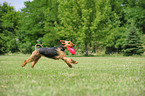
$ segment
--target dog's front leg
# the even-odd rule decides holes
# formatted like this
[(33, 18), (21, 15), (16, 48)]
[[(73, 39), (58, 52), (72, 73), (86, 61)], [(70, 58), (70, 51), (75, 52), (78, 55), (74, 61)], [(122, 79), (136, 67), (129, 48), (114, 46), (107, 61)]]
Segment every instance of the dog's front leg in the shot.
[(72, 59), (71, 60), (73, 64), (77, 64), (78, 62)]
[(62, 59), (65, 63), (66, 61), (66, 63), (71, 69), (73, 67), (71, 63), (76, 64), (79, 62), (73, 60), (73, 59), (65, 57), (62, 57)]
[(66, 61), (66, 63), (71, 69), (73, 67), (71, 63), (72, 62), (70, 58), (64, 57), (62, 57), (62, 59), (65, 63)]

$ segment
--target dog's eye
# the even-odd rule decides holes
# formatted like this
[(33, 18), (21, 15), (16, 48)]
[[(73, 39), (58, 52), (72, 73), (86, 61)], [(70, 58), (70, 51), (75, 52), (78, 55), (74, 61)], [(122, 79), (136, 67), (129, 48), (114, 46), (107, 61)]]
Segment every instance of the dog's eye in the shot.
[(70, 42), (67, 43), (70, 44)]

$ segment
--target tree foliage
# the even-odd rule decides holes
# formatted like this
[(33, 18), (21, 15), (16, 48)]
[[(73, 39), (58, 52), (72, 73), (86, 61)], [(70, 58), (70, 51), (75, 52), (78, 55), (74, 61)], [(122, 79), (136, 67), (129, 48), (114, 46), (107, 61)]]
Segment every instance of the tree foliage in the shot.
[(18, 15), (20, 15), (19, 12), (14, 11), (14, 8), (12, 6), (8, 6), (8, 4), (7, 3), (3, 3), (3, 6), (0, 6), (0, 11), (1, 9), (0, 14), (0, 37), (1, 35), (0, 40), (0, 53), (6, 52), (10, 52), (8, 51), (14, 52), (18, 51), (17, 45), (16, 42), (16, 33), (18, 28), (20, 16)]
[(70, 40), (76, 44), (76, 49), (81, 53), (88, 55), (94, 52), (95, 54), (98, 49), (106, 49), (106, 53), (122, 52), (124, 47), (123, 46), (125, 42), (126, 34), (131, 32), (127, 30), (132, 21), (136, 23), (133, 26), (137, 28), (140, 34), (145, 33), (145, 25), (144, 27), (145, 21), (145, 4), (144, 0), (35, 0), (31, 2), (29, 1), (25, 1), (25, 6), (20, 12), (16, 12), (13, 7), (8, 5), (7, 3), (3, 3), (0, 7), (0, 36), (1, 34), (0, 41), (0, 53), (9, 52), (14, 52), (19, 51), (25, 53), (31, 53), (34, 47), (33, 47), (36, 43), (40, 43), (44, 46), (49, 47), (58, 45), (60, 39)]
[(140, 55), (144, 52), (143, 48), (143, 44), (140, 37), (141, 37), (141, 36), (139, 32), (136, 28), (133, 23), (132, 23), (130, 28), (128, 30), (125, 43), (123, 45), (123, 51), (124, 55), (129, 56), (130, 56), (135, 54)]

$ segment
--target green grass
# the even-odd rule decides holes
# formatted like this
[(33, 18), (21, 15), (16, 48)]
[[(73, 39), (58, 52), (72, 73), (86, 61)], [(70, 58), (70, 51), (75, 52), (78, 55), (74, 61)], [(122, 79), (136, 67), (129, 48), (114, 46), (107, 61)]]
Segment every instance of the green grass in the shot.
[(62, 60), (54, 60), (42, 57), (32, 70), (31, 67), (30, 69), (31, 63), (27, 64), (23, 69), (21, 65), (25, 59), (26, 59), (30, 56), (29, 55), (24, 55), (20, 54), (16, 55), (0, 56), (0, 96), (144, 96), (145, 94), (145, 57), (120, 57), (122, 56), (116, 57), (70, 57), (79, 62), (79, 64), (78, 65), (74, 65), (74, 68), (70, 69)]

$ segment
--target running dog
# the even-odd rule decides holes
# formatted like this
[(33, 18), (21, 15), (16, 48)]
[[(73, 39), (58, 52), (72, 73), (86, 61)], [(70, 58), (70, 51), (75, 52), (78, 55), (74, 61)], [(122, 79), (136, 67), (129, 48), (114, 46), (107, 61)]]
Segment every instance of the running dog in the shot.
[[(73, 67), (71, 63), (76, 64), (79, 62), (72, 60), (74, 59), (68, 58), (66, 57), (64, 52), (65, 50), (68, 46), (70, 47), (74, 47), (74, 44), (70, 41), (60, 40), (61, 44), (59, 46), (55, 47), (47, 48), (43, 48), (41, 44), (37, 44), (35, 45), (35, 49), (32, 54), (28, 59), (23, 62), (22, 67), (24, 67), (27, 63), (32, 62), (31, 67), (32, 69), (34, 66), (38, 61), (41, 57), (42, 56), (43, 56), (54, 59), (56, 60), (61, 59), (65, 62), (66, 62), (67, 65), (71, 68)], [(41, 48), (37, 48), (37, 46), (41, 46)]]

